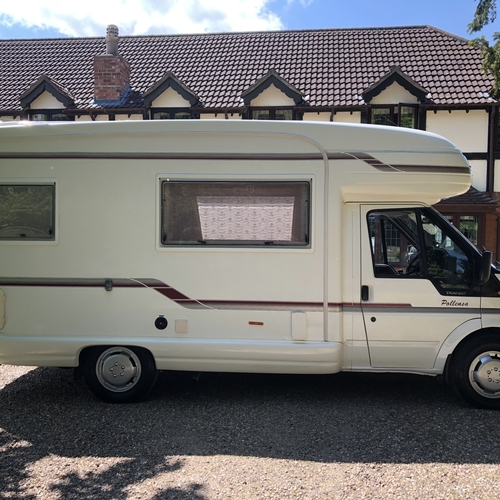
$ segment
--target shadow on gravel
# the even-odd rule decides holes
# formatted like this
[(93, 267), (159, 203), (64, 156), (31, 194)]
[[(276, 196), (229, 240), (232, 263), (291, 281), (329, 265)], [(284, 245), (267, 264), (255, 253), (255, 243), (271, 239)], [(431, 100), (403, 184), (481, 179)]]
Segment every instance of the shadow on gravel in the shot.
[[(496, 412), (468, 408), (448, 388), (429, 377), (404, 375), (344, 374), (321, 376), (218, 374), (202, 374), (198, 382), (194, 382), (190, 373), (162, 373), (156, 387), (145, 402), (133, 405), (109, 405), (96, 400), (87, 390), (82, 382), (74, 382), (72, 371), (40, 367), (19, 378), (0, 391), (0, 475), (0, 498), (25, 498), (21, 489), (26, 465), (51, 455), (67, 457), (122, 457), (127, 460), (101, 473), (93, 473), (84, 477), (69, 474), (52, 487), (64, 498), (91, 497), (102, 499), (126, 498), (126, 488), (158, 474), (182, 468), (182, 462), (168, 457), (183, 455), (234, 455), (322, 462), (365, 463), (500, 463), (500, 421)], [(204, 498), (201, 486), (194, 484), (188, 491), (173, 489), (162, 492), (157, 498)], [(8, 445), (25, 441), (31, 445)]]

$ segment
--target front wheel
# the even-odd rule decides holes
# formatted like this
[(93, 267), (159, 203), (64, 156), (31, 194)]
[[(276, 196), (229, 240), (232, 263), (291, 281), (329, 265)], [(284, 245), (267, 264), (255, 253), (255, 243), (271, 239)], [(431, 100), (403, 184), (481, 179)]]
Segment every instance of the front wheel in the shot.
[(458, 393), (469, 403), (479, 408), (494, 409), (500, 409), (500, 337), (492, 335), (486, 335), (470, 341), (461, 346), (454, 356), (452, 363), (452, 381)]
[(147, 394), (155, 384), (158, 374), (153, 357), (150, 352), (143, 348), (135, 347), (115, 346), (111, 347), (95, 347), (90, 350), (83, 363), (83, 372), (86, 383), (93, 394), (101, 400), (112, 403), (127, 403), (136, 402)]

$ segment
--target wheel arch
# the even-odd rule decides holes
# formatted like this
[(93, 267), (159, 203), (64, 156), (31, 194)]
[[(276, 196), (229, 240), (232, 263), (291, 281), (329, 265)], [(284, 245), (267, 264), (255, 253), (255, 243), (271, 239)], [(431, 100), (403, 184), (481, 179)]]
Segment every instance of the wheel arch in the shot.
[(81, 368), (92, 351), (97, 348), (101, 349), (110, 348), (117, 346), (121, 346), (126, 348), (139, 349), (148, 352), (151, 356), (154, 362), (156, 368), (158, 370), (155, 356), (151, 350), (145, 347), (138, 345), (134, 344), (130, 344), (117, 342), (117, 343), (96, 344), (92, 345), (86, 346), (82, 348), (78, 355), (78, 368)]
[(480, 336), (484, 331), (480, 317), (465, 321), (449, 334), (442, 344), (438, 352), (435, 363), (435, 368), (439, 370), (443, 373), (445, 373), (448, 358), (451, 358), (452, 354), (461, 343), (476, 336)]

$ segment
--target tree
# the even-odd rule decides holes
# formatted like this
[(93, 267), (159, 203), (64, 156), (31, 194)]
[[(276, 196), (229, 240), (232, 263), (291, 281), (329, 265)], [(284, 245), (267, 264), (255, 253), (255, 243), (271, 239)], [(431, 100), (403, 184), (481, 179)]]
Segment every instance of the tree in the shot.
[[(490, 73), (494, 77), (493, 94), (496, 96), (500, 94), (500, 31), (493, 34), (494, 45), (490, 45), (484, 36), (475, 39), (470, 42), (471, 45), (481, 48), (483, 69), (486, 73)], [(468, 32), (472, 34), (481, 31), (485, 26), (494, 22), (496, 18), (496, 0), (478, 0), (478, 4), (474, 16), (473, 20), (468, 26)]]

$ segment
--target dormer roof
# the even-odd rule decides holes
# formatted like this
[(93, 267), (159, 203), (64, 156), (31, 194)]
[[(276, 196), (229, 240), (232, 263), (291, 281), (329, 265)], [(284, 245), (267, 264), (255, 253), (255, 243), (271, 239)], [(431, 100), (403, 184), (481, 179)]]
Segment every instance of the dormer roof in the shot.
[(424, 102), (429, 92), (418, 83), (403, 72), (399, 66), (393, 66), (388, 73), (387, 73), (363, 91), (362, 96), (365, 103), (369, 104), (372, 99), (394, 83), (398, 83), (402, 87), (417, 98), (419, 102)]
[(302, 93), (295, 87), (279, 75), (277, 71), (271, 68), (268, 73), (261, 78), (242, 93), (241, 96), (246, 106), (250, 105), (251, 101), (272, 85), (273, 85), (294, 101), (296, 105), (305, 104)]
[(66, 109), (74, 104), (74, 99), (68, 90), (47, 75), (43, 75), (34, 82), (28, 89), (19, 96), (19, 98), (22, 108), (26, 108), (45, 91), (52, 95), (56, 99), (61, 102)]
[(198, 95), (194, 92), (171, 72), (168, 70), (160, 80), (153, 85), (143, 94), (144, 106), (149, 107), (153, 101), (169, 88), (174, 90), (193, 106), (200, 105), (199, 99)]

